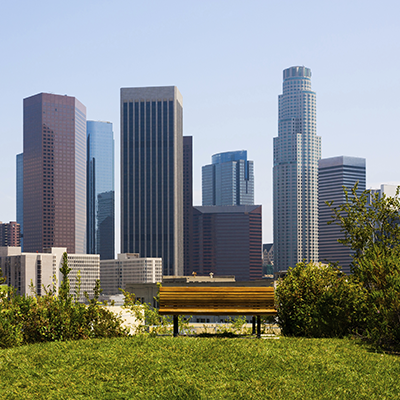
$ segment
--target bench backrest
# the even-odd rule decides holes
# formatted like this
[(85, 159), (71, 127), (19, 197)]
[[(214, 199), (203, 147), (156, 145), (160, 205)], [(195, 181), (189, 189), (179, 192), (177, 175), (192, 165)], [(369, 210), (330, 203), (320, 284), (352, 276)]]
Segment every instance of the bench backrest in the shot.
[(272, 315), (277, 313), (274, 304), (274, 289), (271, 287), (161, 287), (159, 295), (159, 313), (162, 315), (191, 315), (195, 314), (200, 315)]

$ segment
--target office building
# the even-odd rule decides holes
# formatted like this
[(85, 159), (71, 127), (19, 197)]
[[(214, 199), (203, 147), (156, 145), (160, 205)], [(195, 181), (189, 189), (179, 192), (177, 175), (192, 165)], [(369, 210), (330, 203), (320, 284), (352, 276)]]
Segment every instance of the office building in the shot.
[[(378, 194), (379, 200), (384, 195), (387, 197), (396, 197), (397, 187), (399, 186), (387, 184), (382, 184), (380, 187), (380, 189), (369, 189), (371, 195)], [(372, 199), (368, 200), (371, 201), (371, 200)]]
[(20, 226), (20, 243), (21, 249), (23, 252), (23, 153), (21, 153), (16, 156), (16, 221)]
[(274, 262), (273, 243), (269, 243), (267, 244), (263, 244), (263, 253), (262, 258), (263, 272), (263, 276), (273, 276), (274, 272)]
[(296, 66), (283, 70), (283, 91), (279, 98), (278, 137), (274, 137), (273, 194), (274, 256), (274, 267), (276, 273), (282, 273), (290, 267), (295, 267), (298, 262), (305, 261), (318, 261), (318, 161), (321, 155), (321, 138), (316, 135), (316, 94), (311, 89), (311, 72), (309, 68)]
[(328, 222), (333, 220), (331, 208), (325, 203), (333, 201), (333, 207), (340, 207), (345, 201), (345, 195), (342, 187), (346, 187), (349, 194), (351, 197), (351, 190), (357, 182), (358, 184), (357, 194), (360, 195), (366, 188), (366, 160), (363, 158), (343, 156), (319, 159), (319, 260), (323, 263), (338, 263), (345, 273), (350, 273), (350, 265), (353, 253), (350, 248), (338, 242), (338, 240), (344, 237), (340, 226), (334, 223), (328, 225)]
[(182, 96), (175, 86), (167, 87), (121, 88), (121, 253), (139, 253), (141, 257), (162, 258), (164, 275), (183, 275), (183, 269), (183, 130), (183, 107)]
[(86, 253), (86, 107), (74, 97), (42, 93), (24, 99), (23, 182), (23, 222), (24, 252), (43, 252), (44, 249), (54, 247), (66, 247), (69, 253)]
[(242, 206), (202, 206), (194, 207), (193, 224), (193, 266), (192, 271), (200, 275), (208, 275), (212, 273), (218, 276), (225, 275), (234, 275), (237, 281), (245, 281), (262, 278), (262, 205), (244, 205)]
[(2, 223), (0, 220), (0, 246), (20, 247), (20, 225), (16, 222), (11, 221), (8, 223)]
[(126, 290), (126, 284), (137, 284), (156, 283), (162, 281), (162, 258), (141, 258), (139, 254), (128, 254), (118, 254), (117, 260), (100, 260), (100, 276), (101, 286), (105, 295), (112, 295), (120, 293), (120, 289)]
[[(60, 269), (62, 267), (63, 255), (67, 248), (49, 248), (43, 253), (35, 253), (21, 252), (21, 247), (0, 247), (0, 267), (6, 279), (7, 284), (14, 287), (19, 295), (31, 295), (31, 284), (33, 283), (35, 290), (38, 295), (45, 295), (45, 288), (51, 288), (54, 286), (58, 288), (62, 280)], [(99, 255), (75, 254), (68, 254), (68, 267), (72, 269), (69, 274), (70, 286), (70, 293), (74, 296), (78, 288), (78, 274), (80, 278), (80, 292), (79, 301), (85, 301), (84, 292), (86, 291), (91, 298), (96, 281), (100, 278), (100, 260)]]
[(112, 124), (109, 122), (95, 121), (87, 121), (87, 254), (99, 254), (101, 259), (113, 259), (115, 254), (115, 202), (114, 179), (114, 137)]
[(205, 206), (215, 205), (220, 206), (243, 205), (254, 205), (254, 182), (253, 161), (247, 161), (247, 151), (243, 150), (241, 151), (234, 151), (215, 154), (212, 157), (212, 164), (206, 165), (202, 167), (202, 205)]
[(192, 263), (192, 257), (193, 251), (192, 247), (193, 227), (193, 153), (192, 136), (183, 136), (183, 207), (184, 211), (183, 218), (183, 229), (184, 251), (184, 271), (185, 275), (190, 274), (190, 267)]

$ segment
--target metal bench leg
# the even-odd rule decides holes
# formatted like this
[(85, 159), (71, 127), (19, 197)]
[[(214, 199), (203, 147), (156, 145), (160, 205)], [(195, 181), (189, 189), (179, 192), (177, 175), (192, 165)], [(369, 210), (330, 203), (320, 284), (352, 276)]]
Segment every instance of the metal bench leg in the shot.
[(177, 315), (173, 315), (173, 336), (176, 337), (178, 336), (178, 317)]
[(261, 338), (261, 318), (259, 314), (257, 317), (257, 338)]
[(252, 316), (252, 335), (255, 335), (256, 331), (256, 317), (254, 316)]

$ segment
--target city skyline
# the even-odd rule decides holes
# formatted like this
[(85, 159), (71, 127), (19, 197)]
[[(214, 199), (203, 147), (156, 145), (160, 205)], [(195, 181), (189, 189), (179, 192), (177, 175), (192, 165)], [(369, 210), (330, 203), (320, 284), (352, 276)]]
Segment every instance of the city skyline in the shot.
[[(244, 148), (248, 150), (256, 166), (255, 204), (263, 204), (263, 243), (272, 242), (272, 138), (277, 135), (277, 95), (280, 91), (282, 70), (292, 65), (307, 65), (313, 70), (313, 88), (318, 94), (318, 132), (322, 139), (322, 157), (350, 154), (368, 159), (367, 188), (400, 181), (395, 150), (400, 144), (396, 119), (400, 106), (397, 94), (400, 87), (396, 69), (399, 58), (399, 44), (396, 40), (400, 31), (396, 18), (400, 5), (393, 1), (385, 1), (377, 7), (374, 2), (352, 3), (341, 1), (330, 4), (313, 1), (285, 4), (255, 1), (249, 6), (239, 2), (197, 3), (174, 2), (170, 4), (157, 3), (157, 7), (120, 1), (116, 4), (99, 3), (94, 6), (73, 1), (63, 4), (25, 3), (23, 8), (8, 2), (2, 9), (9, 16), (0, 27), (3, 36), (12, 38), (2, 44), (5, 62), (0, 67), (4, 79), (0, 99), (0, 107), (3, 117), (1, 139), (3, 154), (1, 210), (3, 221), (15, 221), (15, 169), (15, 155), (22, 152), (22, 99), (34, 93), (47, 92), (74, 95), (87, 106), (88, 119), (112, 121), (115, 133), (120, 131), (119, 92), (120, 87), (138, 86), (177, 85), (185, 98), (184, 135), (193, 136), (193, 158), (194, 205), (201, 205), (201, 166), (208, 163), (210, 154)], [(117, 167), (116, 174), (116, 251), (119, 247), (119, 172)], [(312, 21), (307, 32), (307, 40), (300, 42), (293, 40), (304, 28), (304, 21)], [(47, 20), (46, 26), (39, 26), (34, 22), (39, 18)], [(126, 51), (127, 42), (136, 44), (135, 51)], [(120, 148), (118, 135), (116, 135), (116, 149)], [(132, 26), (131, 15), (138, 21)], [(378, 134), (381, 141), (375, 143)]]

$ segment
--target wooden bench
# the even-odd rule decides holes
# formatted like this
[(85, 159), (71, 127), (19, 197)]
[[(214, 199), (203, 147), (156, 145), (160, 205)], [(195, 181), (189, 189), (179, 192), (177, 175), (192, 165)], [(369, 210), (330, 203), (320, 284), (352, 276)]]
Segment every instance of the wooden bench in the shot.
[(159, 298), (159, 315), (173, 315), (174, 331), (174, 336), (178, 336), (178, 315), (253, 315), (253, 334), (254, 332), (255, 316), (257, 316), (257, 337), (260, 337), (261, 331), (261, 315), (275, 315), (276, 311), (274, 303), (274, 288), (270, 287), (192, 287), (181, 286), (179, 287), (160, 287)]

